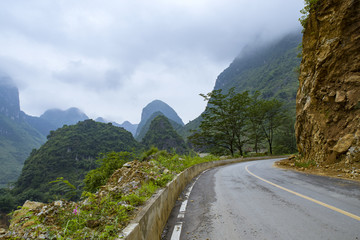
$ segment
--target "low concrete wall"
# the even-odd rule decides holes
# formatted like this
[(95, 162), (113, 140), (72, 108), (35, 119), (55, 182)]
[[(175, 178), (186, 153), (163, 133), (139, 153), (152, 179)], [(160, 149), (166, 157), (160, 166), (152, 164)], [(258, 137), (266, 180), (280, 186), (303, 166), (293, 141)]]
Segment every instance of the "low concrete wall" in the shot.
[(265, 159), (277, 158), (273, 156), (271, 157), (264, 157), (233, 159), (223, 160), (203, 163), (195, 165), (185, 170), (179, 174), (163, 189), (162, 189), (149, 199), (146, 204), (133, 221), (123, 230), (118, 239), (135, 240), (159, 240), (168, 218), (175, 204), (178, 197), (185, 187), (190, 183), (192, 179), (205, 170), (210, 168), (235, 163), (242, 162)]

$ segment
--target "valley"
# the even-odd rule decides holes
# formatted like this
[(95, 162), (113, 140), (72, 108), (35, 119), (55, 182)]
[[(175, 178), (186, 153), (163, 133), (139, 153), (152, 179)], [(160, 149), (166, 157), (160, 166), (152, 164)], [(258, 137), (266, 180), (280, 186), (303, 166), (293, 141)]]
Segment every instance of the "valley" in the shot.
[[(0, 238), (59, 239), (93, 238), (98, 239), (158, 239), (165, 223), (157, 223), (167, 218), (161, 202), (174, 199), (166, 208), (176, 205), (163, 234), (163, 239), (174, 239), (170, 232), (179, 239), (235, 239), (240, 236), (247, 239), (323, 239), (358, 238), (360, 161), (360, 58), (360, 4), (359, 0), (349, 0), (338, 2), (323, 0), (305, 0), (300, 22), (305, 29), (288, 31), (262, 44), (256, 41), (243, 47), (230, 64), (218, 76), (211, 91), (198, 93), (207, 104), (198, 117), (185, 124), (177, 112), (167, 103), (154, 96), (142, 109), (140, 123), (125, 121), (121, 124), (99, 117), (92, 121), (81, 109), (72, 106), (66, 110), (49, 109), (39, 116), (30, 116), (21, 110), (19, 89), (9, 75), (3, 73), (0, 78), (0, 211), (4, 215), (13, 211), (10, 223), (4, 217), (0, 229)], [(172, 196), (170, 183), (185, 186), (197, 174), (201, 174), (182, 196)], [(151, 77), (140, 74), (143, 83), (149, 80), (147, 93), (162, 86), (151, 83)], [(149, 218), (145, 214), (154, 217), (157, 225), (152, 231), (140, 217)], [(68, 84), (71, 74), (53, 73), (62, 84)], [(108, 87), (110, 77), (123, 77), (110, 70), (103, 83)], [(122, 86), (109, 84), (113, 95), (119, 94)], [(160, 73), (166, 70), (153, 64), (154, 71)], [(119, 109), (123, 101), (106, 108)], [(82, 65), (80, 61), (71, 63), (74, 68)], [(101, 86), (91, 93), (105, 91)], [(128, 80), (137, 75), (130, 71)], [(257, 157), (274, 159), (257, 161)], [(188, 177), (185, 185), (179, 180)], [(169, 76), (169, 89), (173, 78)], [(131, 100), (139, 101), (140, 95)]]

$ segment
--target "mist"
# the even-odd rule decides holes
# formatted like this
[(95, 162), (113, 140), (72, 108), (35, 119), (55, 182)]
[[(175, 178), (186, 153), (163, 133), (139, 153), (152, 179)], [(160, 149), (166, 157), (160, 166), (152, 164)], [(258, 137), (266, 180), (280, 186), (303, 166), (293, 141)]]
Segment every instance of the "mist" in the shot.
[(139, 0), (127, 1), (119, 1), (111, 0), (104, 2), (79, 0), (75, 2), (59, 1), (32, 1), (21, 0), (0, 2), (0, 69), (13, 78), (20, 91), (21, 107), (28, 114), (38, 116), (48, 109), (53, 108), (65, 109), (76, 106), (92, 118), (103, 117), (111, 121), (121, 122), (128, 120), (133, 123), (139, 123), (142, 108), (154, 99), (160, 99), (173, 107), (185, 123), (197, 117), (204, 109), (206, 104), (198, 94), (210, 92), (213, 88), (217, 77), (249, 44), (261, 46), (294, 31), (301, 31), (298, 20), (303, 4), (303, 0), (278, 0), (268, 1), (262, 0), (252, 1), (232, 0), (166, 1), (162, 0), (146, 1)]

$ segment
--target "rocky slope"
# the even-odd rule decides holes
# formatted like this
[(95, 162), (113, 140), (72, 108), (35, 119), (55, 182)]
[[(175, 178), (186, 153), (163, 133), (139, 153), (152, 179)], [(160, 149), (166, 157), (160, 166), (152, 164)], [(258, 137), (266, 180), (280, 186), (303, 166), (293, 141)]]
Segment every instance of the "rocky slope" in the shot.
[(337, 1), (333, 0), (320, 0), (312, 7), (305, 29), (303, 39), (303, 57), (301, 65), (296, 105), (297, 110), (296, 117), (296, 133), (299, 152), (304, 161), (313, 161), (320, 166), (325, 166), (329, 164), (342, 162), (349, 167), (360, 162), (360, 29), (360, 0), (352, 0)]
[[(143, 207), (141, 206), (156, 190), (155, 185), (159, 182), (159, 186), (163, 187), (158, 180), (163, 180), (162, 175), (172, 176), (169, 170), (161, 166), (158, 166), (155, 161), (147, 162), (132, 161), (127, 163), (121, 168), (115, 171), (104, 187), (103, 185), (96, 194), (87, 193), (83, 200), (78, 202), (74, 202), (62, 200), (58, 200), (48, 204), (30, 201), (26, 201), (22, 208), (14, 212), (9, 229), (0, 228), (0, 239), (108, 239), (115, 239), (119, 233), (136, 214)], [(142, 196), (146, 190), (141, 187), (145, 185), (149, 188), (149, 183), (154, 188), (152, 193), (147, 192), (148, 195)], [(138, 192), (142, 189), (141, 193)]]

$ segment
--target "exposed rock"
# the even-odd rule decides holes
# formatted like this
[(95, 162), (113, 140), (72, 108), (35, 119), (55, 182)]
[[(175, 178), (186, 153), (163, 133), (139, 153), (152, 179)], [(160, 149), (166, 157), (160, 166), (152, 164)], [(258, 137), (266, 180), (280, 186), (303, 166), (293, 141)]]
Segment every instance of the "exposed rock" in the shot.
[(354, 150), (360, 148), (360, 136), (356, 132), (360, 127), (360, 4), (360, 0), (346, 0), (342, 1), (328, 0), (319, 0), (315, 5), (309, 16), (303, 37), (303, 57), (300, 69), (299, 84), (297, 95), (297, 105), (296, 134), (299, 152), (306, 162), (312, 160), (321, 165), (325, 165), (346, 160), (350, 164), (359, 160), (360, 154)]
[(348, 134), (341, 138), (340, 138), (336, 145), (332, 148), (332, 150), (338, 153), (343, 153), (347, 151), (351, 146), (355, 138), (354, 134)]

